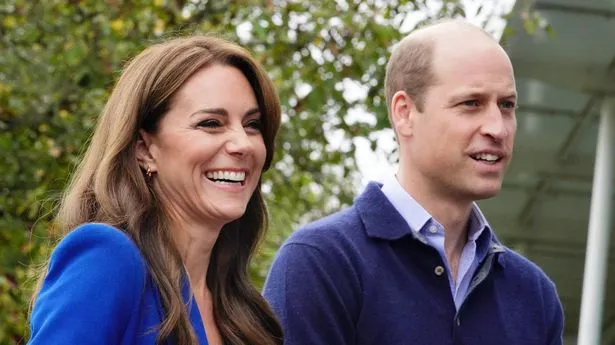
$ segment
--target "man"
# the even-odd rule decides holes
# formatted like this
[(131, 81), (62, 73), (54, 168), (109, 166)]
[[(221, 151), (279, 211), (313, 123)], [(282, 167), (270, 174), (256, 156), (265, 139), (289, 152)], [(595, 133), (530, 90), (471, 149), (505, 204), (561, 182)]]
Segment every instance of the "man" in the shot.
[(399, 144), (399, 171), (382, 185), (371, 182), (350, 208), (311, 224), (293, 234), (281, 248), (273, 264), (263, 292), (283, 324), (286, 345), (369, 344), (380, 345), (411, 344), (425, 345), (456, 344), (476, 345), (487, 344), (543, 345), (562, 344), (563, 312), (554, 285), (537, 266), (499, 243), (475, 201), (495, 196), (499, 192), (505, 170), (511, 158), (516, 127), (516, 91), (512, 65), (505, 51), (483, 30), (461, 21), (447, 21), (414, 32), (401, 41), (392, 54), (386, 70), (385, 90), (389, 116)]

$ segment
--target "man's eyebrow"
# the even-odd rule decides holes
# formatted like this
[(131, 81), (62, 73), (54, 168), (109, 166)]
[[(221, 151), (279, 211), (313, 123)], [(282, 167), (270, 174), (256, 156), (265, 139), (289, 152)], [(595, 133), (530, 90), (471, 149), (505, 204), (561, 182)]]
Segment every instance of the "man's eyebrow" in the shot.
[[(455, 100), (464, 99), (468, 99), (483, 98), (485, 97), (485, 93), (481, 91), (473, 90), (475, 91), (461, 92), (457, 93), (453, 95), (452, 95), (451, 99)], [(497, 97), (500, 99), (509, 99), (513, 98), (516, 99), (517, 95), (516, 91), (509, 91), (502, 97)]]
[(484, 98), (485, 94), (483, 92), (479, 91), (467, 91), (463, 92), (460, 92), (456, 93), (451, 96), (451, 99), (456, 101), (464, 99), (469, 99)]

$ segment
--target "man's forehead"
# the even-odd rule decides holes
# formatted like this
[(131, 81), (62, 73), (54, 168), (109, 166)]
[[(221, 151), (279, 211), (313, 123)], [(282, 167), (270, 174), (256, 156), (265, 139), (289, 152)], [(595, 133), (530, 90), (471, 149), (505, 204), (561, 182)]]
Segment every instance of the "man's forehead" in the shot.
[(462, 75), (466, 77), (470, 77), (474, 74), (496, 74), (509, 79), (514, 80), (514, 73), (510, 59), (503, 49), (496, 43), (482, 40), (482, 42), (472, 41), (474, 42), (445, 44), (441, 42), (434, 47), (431, 66), (433, 72), (436, 77), (444, 77), (448, 75)]
[(462, 20), (448, 20), (416, 30), (407, 36), (411, 39), (424, 39), (433, 40), (434, 42), (443, 41), (457, 41), (461, 38), (467, 40), (474, 37), (487, 39), (495, 43), (498, 43), (496, 39), (481, 28)]

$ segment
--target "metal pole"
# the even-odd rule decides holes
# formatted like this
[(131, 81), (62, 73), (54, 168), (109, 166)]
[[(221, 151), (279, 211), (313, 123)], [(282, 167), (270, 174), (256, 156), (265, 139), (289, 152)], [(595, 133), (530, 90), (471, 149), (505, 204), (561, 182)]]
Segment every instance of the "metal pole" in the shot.
[(604, 99), (602, 104), (600, 126), (598, 132), (597, 147), (595, 163), (587, 244), (584, 273), (579, 330), (578, 345), (595, 345), (600, 344), (604, 295), (606, 279), (609, 238), (611, 227), (611, 219), (613, 187), (613, 159), (615, 143), (615, 99)]

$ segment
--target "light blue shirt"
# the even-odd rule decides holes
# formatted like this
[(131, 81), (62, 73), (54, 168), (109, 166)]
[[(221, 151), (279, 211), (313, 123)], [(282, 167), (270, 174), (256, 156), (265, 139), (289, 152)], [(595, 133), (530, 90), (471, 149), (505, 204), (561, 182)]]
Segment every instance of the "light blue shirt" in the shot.
[[(395, 208), (405, 220), (418, 239), (424, 239), (428, 245), (432, 246), (439, 252), (446, 269), (453, 299), (458, 311), (465, 298), (473, 276), (481, 262), (487, 254), (491, 232), (489, 225), (476, 203), (473, 204), (469, 222), (467, 242), (464, 247), (460, 258), (456, 280), (453, 280), (444, 247), (444, 238), (445, 229), (400, 185), (396, 178), (391, 176), (385, 180), (381, 190)], [(486, 236), (481, 236), (484, 232)]]

